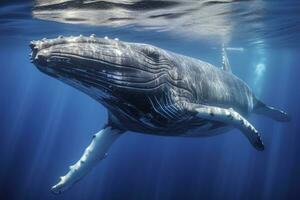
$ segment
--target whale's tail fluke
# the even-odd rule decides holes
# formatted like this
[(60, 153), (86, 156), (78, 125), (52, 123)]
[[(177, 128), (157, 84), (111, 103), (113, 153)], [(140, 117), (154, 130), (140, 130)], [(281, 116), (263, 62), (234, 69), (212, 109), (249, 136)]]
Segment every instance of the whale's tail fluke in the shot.
[(263, 115), (268, 117), (274, 120), (282, 122), (286, 122), (291, 121), (291, 117), (285, 112), (283, 111), (270, 106), (268, 106), (259, 100), (256, 100), (256, 104), (255, 104), (253, 112), (257, 114)]

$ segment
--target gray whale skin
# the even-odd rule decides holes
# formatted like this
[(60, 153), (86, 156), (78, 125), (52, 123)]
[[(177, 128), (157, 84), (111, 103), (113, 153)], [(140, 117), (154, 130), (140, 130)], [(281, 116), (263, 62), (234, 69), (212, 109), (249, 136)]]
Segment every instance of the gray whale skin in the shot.
[(261, 138), (256, 128), (245, 118), (251, 113), (261, 114), (278, 121), (289, 121), (290, 119), (286, 113), (266, 105), (257, 99), (248, 86), (231, 72), (225, 49), (223, 49), (223, 67), (217, 67), (202, 61), (167, 51), (151, 45), (124, 42), (117, 39), (97, 38), (93, 35), (87, 37), (81, 36), (75, 37), (66, 37), (60, 36), (54, 39), (45, 39), (31, 42), (31, 61), (42, 72), (72, 86), (85, 93), (106, 107), (109, 115), (108, 120), (104, 128), (94, 135), (92, 141), (78, 161), (70, 167), (68, 173), (60, 178), (58, 183), (51, 188), (54, 193), (60, 193), (66, 190), (90, 171), (95, 164), (106, 157), (108, 149), (116, 139), (126, 131), (131, 131), (149, 134), (167, 136), (198, 137), (213, 136), (227, 131), (232, 128), (236, 128), (240, 130), (257, 150), (263, 150), (264, 146)]

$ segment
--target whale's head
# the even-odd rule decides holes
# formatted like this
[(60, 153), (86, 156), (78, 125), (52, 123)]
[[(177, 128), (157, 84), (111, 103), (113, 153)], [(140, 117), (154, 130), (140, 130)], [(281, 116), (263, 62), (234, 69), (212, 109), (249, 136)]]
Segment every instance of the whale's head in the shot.
[(165, 74), (169, 74), (172, 69), (172, 65), (168, 63), (168, 53), (150, 45), (122, 42), (116, 39), (97, 38), (93, 35), (89, 37), (78, 36), (78, 37), (60, 37), (53, 39), (45, 39), (31, 42), (30, 46), (32, 50), (31, 57), (32, 62), (36, 65), (39, 70), (72, 86), (84, 92), (98, 100), (109, 97), (117, 97), (123, 95), (129, 95), (132, 90), (144, 92), (150, 90), (161, 84), (161, 79)]

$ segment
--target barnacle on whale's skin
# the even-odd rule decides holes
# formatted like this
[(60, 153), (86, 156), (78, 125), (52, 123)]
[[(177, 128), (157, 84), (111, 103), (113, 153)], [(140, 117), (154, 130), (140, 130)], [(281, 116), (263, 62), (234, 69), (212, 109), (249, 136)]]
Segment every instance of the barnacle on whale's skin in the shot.
[(257, 150), (264, 150), (264, 145), (258, 130), (245, 118), (251, 113), (262, 114), (278, 121), (290, 121), (286, 113), (266, 105), (257, 99), (247, 85), (232, 73), (224, 47), (223, 50), (223, 66), (218, 68), (206, 62), (167, 51), (151, 45), (125, 42), (118, 39), (98, 38), (93, 34), (88, 37), (80, 35), (76, 37), (68, 37), (60, 36), (54, 39), (44, 39), (37, 41), (33, 41), (29, 44), (32, 51), (30, 56), (33, 63), (41, 71), (59, 80), (68, 84), (85, 93), (106, 107), (109, 115), (108, 120), (104, 128), (96, 134), (78, 162), (71, 166), (68, 173), (60, 178), (59, 182), (51, 189), (55, 193), (60, 193), (66, 190), (88, 173), (97, 162), (105, 158), (110, 147), (115, 140), (126, 131), (132, 131), (155, 135), (193, 137), (202, 137), (220, 134), (225, 132), (232, 128), (236, 128), (240, 130)]

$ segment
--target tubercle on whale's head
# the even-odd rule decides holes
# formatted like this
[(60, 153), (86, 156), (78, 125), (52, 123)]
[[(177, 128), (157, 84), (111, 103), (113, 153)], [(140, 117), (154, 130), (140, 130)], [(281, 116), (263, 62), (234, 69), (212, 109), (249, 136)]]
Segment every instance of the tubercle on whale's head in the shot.
[(136, 88), (146, 84), (157, 84), (155, 80), (157, 74), (162, 72), (162, 68), (159, 64), (160, 59), (165, 56), (165, 52), (157, 48), (150, 45), (123, 42), (116, 39), (110, 39), (107, 37), (101, 38), (97, 38), (93, 35), (86, 37), (81, 35), (76, 37), (71, 36), (67, 37), (60, 36), (54, 39), (44, 39), (37, 41), (32, 41), (29, 45), (32, 51), (31, 56), (32, 63), (41, 71), (53, 77), (63, 81), (70, 85), (82, 90), (88, 90), (92, 87), (106, 92), (110, 90), (124, 88)]
[[(86, 37), (80, 35), (76, 37), (72, 36), (67, 37), (59, 36), (57, 38), (51, 39), (44, 38), (40, 40), (35, 41), (31, 41), (29, 45), (32, 51), (30, 55), (30, 59), (32, 63), (33, 63), (38, 67), (52, 67), (57, 66), (57, 67), (61, 66), (66, 63), (62, 62), (69, 59), (66, 57), (77, 56), (88, 57), (96, 59), (98, 57), (94, 57), (101, 52), (101, 47), (109, 46), (113, 47), (114, 46), (118, 46), (121, 44), (117, 38), (112, 40), (107, 37), (101, 38), (96, 38), (94, 34), (90, 35), (92, 36)], [(65, 60), (62, 58), (66, 58)]]
[(96, 38), (93, 33), (91, 36), (87, 37), (80, 35), (76, 37), (71, 36), (67, 37), (60, 36), (54, 39), (49, 39), (43, 38), (42, 40), (32, 41), (29, 45), (32, 51), (30, 57), (31, 62), (41, 69), (44, 68), (58, 68), (65, 65), (74, 64), (73, 69), (81, 61), (91, 59), (100, 61), (109, 62), (112, 64), (125, 65), (135, 64), (135, 67), (142, 69), (148, 67), (148, 64), (155, 64), (165, 52), (153, 46), (149, 45), (135, 43), (121, 42), (118, 38), (110, 39), (106, 36), (103, 38)]

